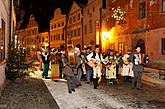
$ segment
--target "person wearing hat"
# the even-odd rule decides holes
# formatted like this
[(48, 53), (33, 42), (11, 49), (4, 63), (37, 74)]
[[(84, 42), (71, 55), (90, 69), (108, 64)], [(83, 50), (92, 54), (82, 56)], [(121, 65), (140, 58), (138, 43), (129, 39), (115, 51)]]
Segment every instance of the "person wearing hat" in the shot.
[(98, 83), (98, 81), (101, 76), (101, 66), (100, 68), (101, 60), (104, 64), (104, 60), (101, 53), (100, 52), (99, 45), (96, 45), (95, 47), (95, 51), (91, 53), (87, 56), (87, 60), (90, 61), (92, 61), (93, 65), (91, 65), (93, 68), (93, 79), (94, 89), (97, 89)]

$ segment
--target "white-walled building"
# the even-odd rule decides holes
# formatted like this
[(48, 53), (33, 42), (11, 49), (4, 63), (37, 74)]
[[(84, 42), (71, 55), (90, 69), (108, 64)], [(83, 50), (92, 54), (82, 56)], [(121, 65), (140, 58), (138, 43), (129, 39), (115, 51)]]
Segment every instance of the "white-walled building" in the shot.
[[(9, 37), (8, 39), (9, 35), (9, 20), (10, 22), (9, 18), (8, 13), (9, 15), (9, 1), (7, 0), (0, 0), (0, 76), (1, 74), (0, 79), (0, 92), (3, 88), (4, 82), (6, 77), (5, 72), (6, 62), (7, 57), (8, 59), (8, 49)], [(12, 7), (11, 22), (11, 40), (12, 38), (13, 37), (15, 33), (14, 34), (16, 27), (16, 18), (15, 14), (13, 0), (12, 3)]]

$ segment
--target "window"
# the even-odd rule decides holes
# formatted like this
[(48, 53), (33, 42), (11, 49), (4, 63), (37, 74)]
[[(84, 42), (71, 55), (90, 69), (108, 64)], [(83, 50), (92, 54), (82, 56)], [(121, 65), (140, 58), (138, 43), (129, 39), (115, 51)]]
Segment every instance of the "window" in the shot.
[(69, 39), (71, 36), (70, 37), (71, 33), (70, 31), (67, 31), (67, 35)]
[(77, 33), (75, 28), (74, 33), (74, 37), (76, 37)]
[(80, 28), (78, 28), (78, 36), (80, 36), (81, 32), (80, 33)]
[(60, 23), (58, 23), (58, 27), (60, 27)]
[(44, 42), (44, 37), (42, 37), (42, 42)]
[(165, 13), (165, 0), (162, 0), (162, 12)]
[(39, 43), (41, 43), (41, 37), (39, 37)]
[(145, 18), (146, 12), (145, 14), (146, 6), (146, 2), (143, 2), (139, 4), (139, 18), (141, 19)]
[(64, 40), (64, 34), (62, 32), (62, 40)]
[(56, 28), (56, 24), (55, 23), (54, 28)]
[(165, 55), (165, 38), (162, 38), (162, 55)]
[(118, 48), (119, 54), (124, 54), (124, 43), (123, 42), (119, 42), (118, 44)]
[(53, 29), (53, 25), (52, 24), (51, 29)]
[(69, 19), (69, 24), (72, 24), (72, 18)]
[(52, 34), (51, 36), (51, 42), (52, 40)]
[(0, 62), (4, 60), (5, 58), (5, 29), (6, 25), (3, 19), (1, 20), (2, 24), (2, 29), (0, 29)]
[(55, 34), (54, 36), (54, 41), (55, 39)]
[(32, 37), (32, 41), (33, 43), (33, 39)]
[(87, 15), (89, 15), (89, 9), (87, 12)]
[(78, 22), (80, 19), (80, 12), (78, 15)]
[(115, 50), (115, 43), (109, 43), (109, 47), (111, 50)]
[(89, 33), (92, 33), (92, 20), (90, 20), (89, 23)]
[(85, 25), (85, 34), (87, 34), (87, 25)]
[(76, 16), (73, 16), (73, 22), (77, 21), (76, 20)]
[(73, 31), (71, 29), (71, 37), (73, 37)]
[(102, 5), (103, 9), (106, 9), (106, 0), (102, 0)]
[(60, 34), (58, 34), (56, 38), (56, 40), (60, 40)]
[(64, 26), (64, 22), (62, 22), (62, 26)]
[(95, 12), (95, 7), (93, 7), (93, 12)]

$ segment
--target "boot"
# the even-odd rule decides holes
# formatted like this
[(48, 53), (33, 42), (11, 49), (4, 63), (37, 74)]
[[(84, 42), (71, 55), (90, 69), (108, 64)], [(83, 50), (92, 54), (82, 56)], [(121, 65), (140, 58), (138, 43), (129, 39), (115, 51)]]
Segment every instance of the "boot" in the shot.
[(96, 78), (93, 78), (94, 89), (97, 89), (97, 83), (95, 82), (97, 82)]
[(98, 82), (99, 78), (98, 76), (96, 79), (96, 86), (99, 86)]

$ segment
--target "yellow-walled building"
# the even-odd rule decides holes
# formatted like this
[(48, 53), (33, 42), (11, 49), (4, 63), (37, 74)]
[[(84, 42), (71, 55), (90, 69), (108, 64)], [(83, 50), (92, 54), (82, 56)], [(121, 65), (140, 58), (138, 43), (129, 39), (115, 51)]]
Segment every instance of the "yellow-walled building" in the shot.
[(82, 12), (83, 6), (79, 4), (78, 4), (74, 1), (72, 4), (72, 5), (68, 14), (68, 19), (67, 26), (66, 31), (67, 29), (67, 44), (72, 44), (73, 46), (77, 46), (75, 45), (80, 44), (81, 48), (83, 44), (83, 36), (82, 32), (83, 22), (82, 18), (83, 18)]
[(36, 47), (37, 43), (37, 39), (38, 29), (38, 24), (35, 20), (34, 16), (32, 15), (31, 14), (29, 21), (29, 22), (26, 29), (26, 40), (25, 38), (26, 42), (26, 48), (29, 49), (34, 49), (32, 48)]
[(38, 40), (37, 45), (39, 47), (41, 47), (45, 49), (48, 45), (49, 47), (49, 33), (47, 32), (41, 32), (43, 33), (38, 33), (37, 38), (38, 39), (37, 42)]
[(54, 17), (53, 18), (50, 22), (50, 47), (52, 48), (56, 48), (61, 46), (59, 45), (64, 45), (65, 43), (65, 33), (66, 19), (66, 15), (64, 15), (61, 13), (61, 9), (59, 8), (57, 8), (54, 13)]

